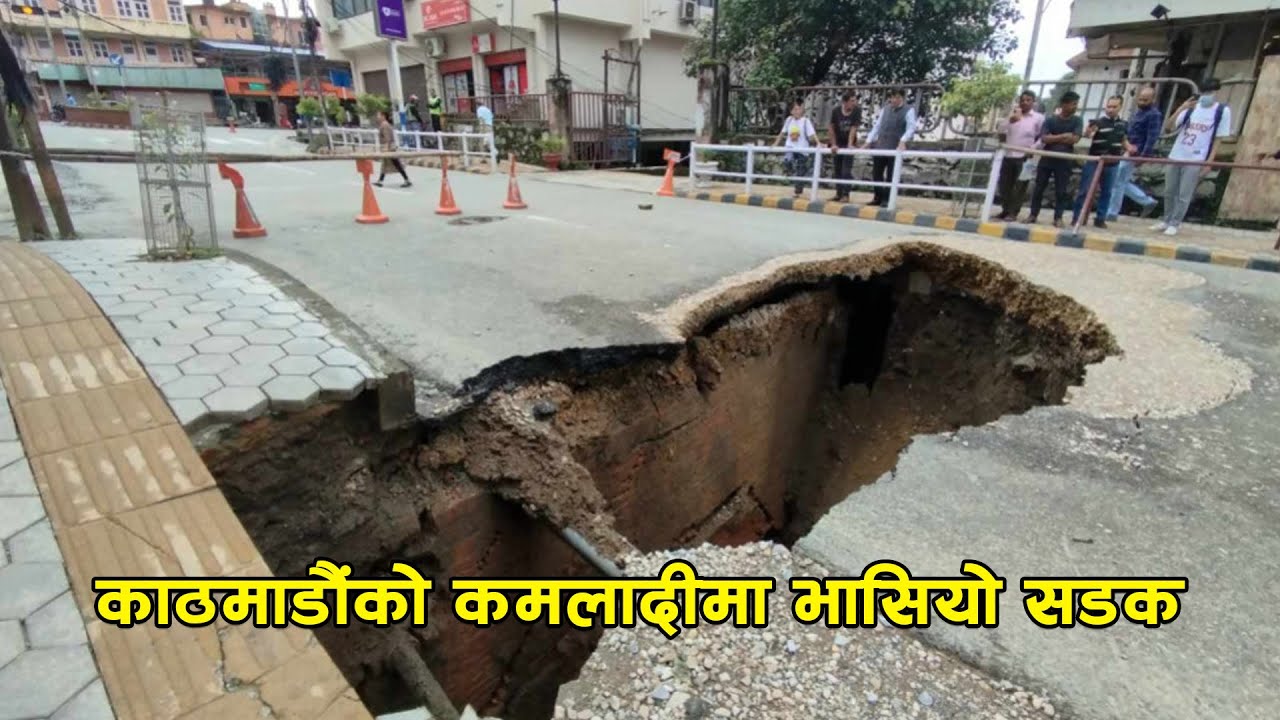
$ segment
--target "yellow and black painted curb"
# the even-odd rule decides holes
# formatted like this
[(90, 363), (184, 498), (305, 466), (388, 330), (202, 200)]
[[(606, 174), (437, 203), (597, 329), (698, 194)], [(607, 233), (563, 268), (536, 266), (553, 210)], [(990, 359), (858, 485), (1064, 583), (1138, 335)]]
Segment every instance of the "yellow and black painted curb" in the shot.
[(675, 196), (689, 199), (889, 222), (912, 226), (978, 234), (994, 238), (1119, 254), (1144, 256), (1220, 265), (1267, 272), (1280, 273), (1280, 257), (1254, 255), (1190, 245), (1111, 237), (1090, 233), (1074, 233), (1068, 230), (1023, 225), (981, 221), (970, 219), (826, 201), (812, 202), (806, 199), (730, 192), (677, 190)]

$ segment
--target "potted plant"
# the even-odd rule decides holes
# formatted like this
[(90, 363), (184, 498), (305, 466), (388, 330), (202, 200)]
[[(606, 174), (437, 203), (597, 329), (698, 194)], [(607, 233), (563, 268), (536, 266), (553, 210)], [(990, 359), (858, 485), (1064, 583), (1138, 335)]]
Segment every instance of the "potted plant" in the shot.
[(543, 165), (552, 170), (558, 170), (562, 159), (562, 155), (565, 145), (565, 140), (561, 137), (557, 135), (548, 135), (539, 140), (539, 147), (542, 153), (542, 157)]

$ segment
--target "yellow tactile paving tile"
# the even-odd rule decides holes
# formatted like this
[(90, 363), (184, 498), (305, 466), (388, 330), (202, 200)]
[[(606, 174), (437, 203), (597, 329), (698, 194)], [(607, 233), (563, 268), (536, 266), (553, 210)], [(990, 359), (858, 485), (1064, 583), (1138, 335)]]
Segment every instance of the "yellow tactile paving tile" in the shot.
[(113, 576), (267, 576), (270, 571), (163, 399), (92, 299), (59, 267), (37, 252), (13, 243), (0, 243), (0, 367), (21, 437), (67, 568), (112, 707), (120, 720), (263, 717), (334, 720), (371, 717), (312, 633), (302, 629), (262, 629), (218, 623), (203, 628), (138, 626), (124, 630), (103, 623), (95, 616), (91, 578)]

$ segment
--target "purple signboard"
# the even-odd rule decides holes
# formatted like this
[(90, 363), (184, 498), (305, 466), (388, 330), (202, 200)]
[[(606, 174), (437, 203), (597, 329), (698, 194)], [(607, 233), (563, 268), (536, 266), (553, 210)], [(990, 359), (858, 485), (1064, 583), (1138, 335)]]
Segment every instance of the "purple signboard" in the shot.
[(391, 39), (406, 40), (408, 36), (403, 0), (377, 0), (375, 17), (376, 31), (379, 36)]

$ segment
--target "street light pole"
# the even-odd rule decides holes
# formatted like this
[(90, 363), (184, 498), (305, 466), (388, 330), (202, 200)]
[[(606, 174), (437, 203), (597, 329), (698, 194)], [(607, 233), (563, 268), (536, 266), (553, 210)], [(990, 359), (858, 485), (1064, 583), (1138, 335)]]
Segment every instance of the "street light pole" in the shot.
[(1032, 34), (1030, 42), (1028, 55), (1023, 78), (1024, 89), (1030, 83), (1034, 60), (1044, 12), (1049, 0), (1037, 0), (1036, 11), (1034, 18)]
[(62, 98), (62, 104), (65, 105), (67, 98), (67, 90), (60, 63), (58, 63), (49, 20), (48, 12), (42, 13), (45, 35), (50, 47), (50, 52), (54, 61), (53, 64), (57, 70), (58, 76), (58, 82)]
[(711, 60), (714, 61), (717, 59), (718, 35), (719, 0), (713, 0), (712, 11), (713, 12), (711, 34)]
[(283, 4), (285, 26), (285, 35), (289, 42), (295, 74), (299, 99), (302, 97), (302, 82), (303, 80), (298, 59), (295, 39), (290, 30), (290, 18), (288, 8), (289, 4), (286, 0)]

